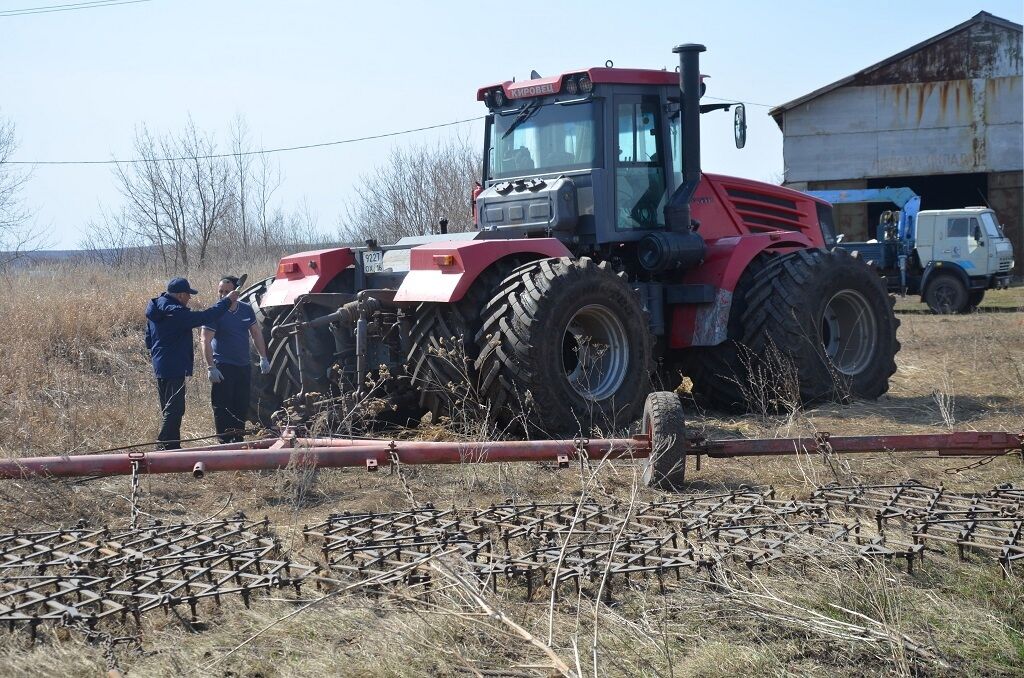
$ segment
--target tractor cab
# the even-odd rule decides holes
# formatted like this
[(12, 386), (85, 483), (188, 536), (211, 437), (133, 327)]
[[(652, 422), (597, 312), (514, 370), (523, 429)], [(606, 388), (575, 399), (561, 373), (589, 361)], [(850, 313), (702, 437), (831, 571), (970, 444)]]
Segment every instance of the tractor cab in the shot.
[[(506, 82), (479, 89), (477, 98), (488, 107), (482, 190), (476, 198), (475, 216), (478, 228), (497, 237), (555, 237), (574, 245), (599, 245), (637, 241), (653, 231), (666, 231), (665, 208), (683, 177), (681, 96), (678, 72), (609, 68), (589, 69), (521, 82)], [(703, 109), (728, 107), (716, 104)]]

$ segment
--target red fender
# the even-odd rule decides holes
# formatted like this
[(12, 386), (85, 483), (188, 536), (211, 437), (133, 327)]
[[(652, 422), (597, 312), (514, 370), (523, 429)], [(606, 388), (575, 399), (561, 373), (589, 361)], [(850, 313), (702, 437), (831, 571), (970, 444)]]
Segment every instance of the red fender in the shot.
[(260, 301), (260, 307), (293, 305), (299, 296), (322, 291), (326, 285), (344, 270), (356, 263), (351, 248), (337, 248), (303, 252), (290, 255), (280, 260), (274, 280)]
[(410, 271), (404, 279), (395, 296), (395, 302), (431, 302), (452, 303), (461, 300), (478, 276), (493, 263), (508, 256), (519, 254), (531, 254), (541, 258), (566, 257), (571, 255), (567, 248), (556, 238), (533, 238), (513, 240), (481, 240), (457, 242), (453, 241), (428, 244), (413, 248), (410, 252)]
[(782, 253), (816, 247), (807, 236), (801, 233), (780, 231), (767, 233), (725, 237), (709, 242), (704, 262), (684, 275), (681, 281), (686, 284), (707, 284), (717, 288), (715, 300), (710, 304), (686, 304), (674, 306), (671, 310), (671, 324), (669, 336), (669, 347), (675, 350), (692, 346), (714, 346), (726, 340), (733, 294), (741, 276), (754, 258), (766, 249)]

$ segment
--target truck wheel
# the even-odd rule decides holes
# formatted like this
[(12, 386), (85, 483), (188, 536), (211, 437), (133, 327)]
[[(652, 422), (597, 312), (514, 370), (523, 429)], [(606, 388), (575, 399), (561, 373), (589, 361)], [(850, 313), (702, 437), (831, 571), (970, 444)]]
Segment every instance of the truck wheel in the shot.
[(660, 391), (649, 394), (646, 400), (641, 421), (641, 432), (651, 436), (651, 455), (644, 464), (643, 479), (647, 486), (667, 491), (676, 491), (681, 488), (685, 478), (688, 445), (686, 438), (685, 418), (680, 398), (676, 393)]
[(983, 289), (970, 291), (968, 298), (968, 305), (965, 312), (969, 313), (975, 311), (982, 302), (984, 298), (986, 290)]
[(647, 317), (633, 288), (605, 262), (598, 264), (589, 259), (544, 259), (520, 266), (507, 277), (482, 312), (485, 319), (476, 339), (481, 351), (475, 363), (481, 390), (498, 420), (547, 433), (589, 433), (593, 425), (609, 430), (623, 427), (636, 419), (649, 391), (652, 362), (652, 346)]
[(960, 279), (954, 275), (945, 273), (934, 274), (925, 291), (924, 300), (932, 311), (937, 314), (947, 314), (962, 313), (967, 310), (969, 303), (969, 292)]

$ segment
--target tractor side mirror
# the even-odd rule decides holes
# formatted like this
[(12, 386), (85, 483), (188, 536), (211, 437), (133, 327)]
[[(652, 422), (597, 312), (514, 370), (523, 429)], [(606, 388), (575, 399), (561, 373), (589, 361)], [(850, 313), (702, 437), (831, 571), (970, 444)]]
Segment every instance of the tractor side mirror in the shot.
[(747, 125), (745, 111), (745, 107), (742, 103), (736, 105), (734, 115), (734, 137), (736, 148), (740, 149), (744, 148), (746, 141)]

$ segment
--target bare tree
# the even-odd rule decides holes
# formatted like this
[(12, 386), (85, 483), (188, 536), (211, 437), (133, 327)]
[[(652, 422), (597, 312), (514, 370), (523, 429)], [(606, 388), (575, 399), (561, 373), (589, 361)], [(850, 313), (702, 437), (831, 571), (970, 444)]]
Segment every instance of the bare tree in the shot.
[(31, 223), (32, 213), (25, 205), (21, 196), (21, 191), (29, 179), (30, 173), (15, 168), (8, 163), (17, 146), (14, 123), (0, 119), (0, 268), (31, 251), (38, 249), (42, 246), (43, 233), (32, 228)]
[(212, 135), (202, 134), (190, 120), (183, 134), (177, 137), (169, 135), (157, 141), (144, 126), (137, 131), (135, 143), (136, 162), (116, 164), (115, 174), (127, 203), (124, 213), (125, 222), (134, 233), (146, 242), (159, 248), (165, 264), (185, 268), (195, 259), (195, 263), (202, 264), (218, 231), (234, 218), (234, 209), (237, 203), (232, 180), (232, 167), (228, 158), (217, 157), (217, 145)]
[(259, 160), (253, 179), (254, 211), (261, 245), (265, 254), (269, 251), (276, 242), (275, 232), (279, 232), (282, 217), (279, 210), (272, 210), (271, 205), (274, 194), (281, 185), (282, 177), (280, 167), (268, 153), (259, 153)]
[(481, 157), (471, 141), (461, 138), (454, 138), (432, 146), (425, 145), (393, 149), (385, 162), (360, 178), (357, 190), (358, 197), (348, 205), (339, 225), (342, 239), (351, 242), (373, 237), (384, 244), (406, 236), (432, 233), (442, 217), (448, 219), (450, 232), (472, 229), (471, 193), (474, 182), (481, 174)]
[(232, 153), (234, 160), (234, 173), (237, 203), (238, 227), (242, 251), (248, 253), (251, 243), (248, 203), (250, 199), (251, 165), (250, 145), (248, 127), (244, 117), (238, 114), (233, 121), (231, 127), (231, 139)]
[(120, 212), (112, 213), (103, 212), (98, 220), (93, 220), (88, 224), (85, 235), (79, 242), (79, 247), (86, 252), (89, 259), (96, 263), (116, 268), (121, 268), (141, 264), (148, 260), (151, 253), (149, 248), (142, 247), (132, 225), (130, 213), (124, 207)]

